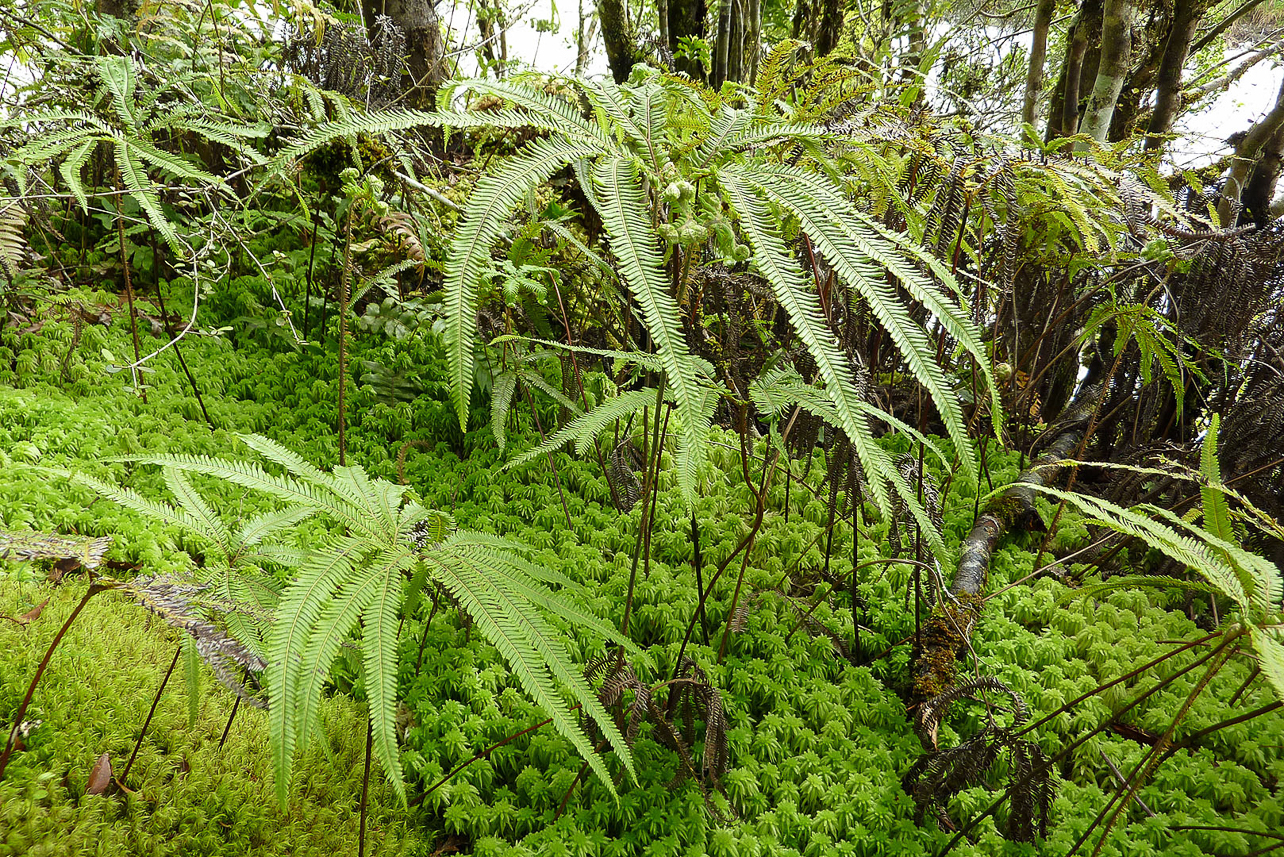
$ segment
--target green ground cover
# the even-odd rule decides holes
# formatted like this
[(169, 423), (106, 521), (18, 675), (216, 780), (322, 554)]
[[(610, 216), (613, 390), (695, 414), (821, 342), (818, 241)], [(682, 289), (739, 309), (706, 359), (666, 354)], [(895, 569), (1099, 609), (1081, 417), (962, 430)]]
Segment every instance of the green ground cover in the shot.
[[(679, 757), (645, 726), (635, 747), (639, 785), (622, 781), (618, 801), (589, 776), (567, 741), (542, 728), (523, 734), (419, 800), (450, 769), (546, 716), (522, 695), (500, 657), (448, 608), (408, 618), (399, 687), (411, 807), (402, 807), (382, 778), (372, 779), (369, 847), (376, 853), (576, 854), (581, 855), (928, 854), (948, 841), (929, 820), (920, 823), (899, 779), (923, 750), (903, 701), (914, 618), (905, 605), (909, 571), (873, 565), (861, 571), (861, 649), (871, 666), (853, 666), (799, 616), (834, 586), (824, 575), (825, 502), (796, 483), (788, 497), (779, 479), (745, 580), (753, 606), (721, 665), (716, 654), (735, 579), (717, 588), (689, 653), (721, 692), (727, 719), (729, 769), (707, 804), (695, 782), (676, 784)], [(162, 699), (123, 794), (86, 796), (88, 772), (103, 751), (119, 766), (127, 759), (178, 639), (174, 633), (121, 597), (95, 598), (56, 654), (27, 717), (41, 719), (0, 784), (0, 854), (354, 854), (362, 776), (364, 691), (356, 662), (337, 665), (325, 719), (328, 740), (302, 761), (288, 810), (275, 808), (263, 714), (242, 706), (223, 749), (217, 747), (235, 697), (205, 675), (191, 720), (184, 681), (174, 681)], [(335, 463), (335, 356), (328, 348), (287, 349), (274, 337), (188, 337), (184, 350), (218, 430), (208, 428), (177, 364), (168, 353), (152, 362), (146, 404), (129, 390), (127, 373), (107, 373), (131, 349), (123, 312), (110, 328), (87, 325), (62, 377), (73, 328), (53, 311), (39, 332), (0, 331), (0, 528), (112, 536), (113, 574), (182, 572), (193, 560), (180, 536), (28, 465), (70, 468), (163, 496), (159, 474), (107, 459), (146, 451), (241, 456), (236, 432), (263, 432), (322, 466)], [(504, 473), (479, 397), (471, 433), (460, 435), (446, 391), (443, 357), (430, 335), (393, 341), (370, 335), (356, 341), (353, 366), (366, 360), (420, 388), (414, 401), (396, 401), (375, 383), (358, 383), (350, 399), (349, 455), (375, 475), (397, 480), (396, 453), (408, 439), (428, 442), (407, 454), (405, 476), (426, 504), (453, 511), (460, 525), (512, 535), (538, 549), (538, 560), (589, 587), (588, 603), (607, 621), (620, 622), (640, 512), (617, 513), (597, 462), (556, 454), (556, 475), (544, 460)], [(1173, 596), (1125, 591), (1085, 599), (1046, 575), (991, 599), (972, 643), (981, 668), (1023, 695), (1035, 718), (1199, 633)], [(1243, 855), (1271, 841), (1207, 828), (1284, 829), (1278, 784), (1284, 773), (1284, 718), (1277, 713), (1214, 733), (1197, 752), (1181, 752), (1157, 771), (1102, 854)], [(631, 635), (657, 662), (646, 683), (668, 677), (696, 600), (689, 521), (668, 475), (661, 483), (649, 576), (639, 576)], [(1005, 841), (992, 820), (955, 854), (1063, 854), (1086, 827), (1146, 747), (1126, 734), (1106, 733), (1083, 744), (1062, 767), (1048, 837), (1036, 846)], [(0, 720), (8, 725), (43, 651), (87, 585), (81, 577), (48, 584), (43, 565), (0, 563), (0, 615), (17, 617), (50, 598), (40, 618), (26, 625), (0, 621)], [(713, 447), (696, 508), (706, 569), (722, 561), (748, 529), (751, 511), (732, 434)], [(1262, 682), (1231, 701), (1253, 666), (1232, 662), (1178, 730), (1177, 738), (1270, 702)], [(1052, 720), (1034, 736), (1050, 754), (1127, 704), (1160, 673), (1119, 687)], [(1188, 674), (1129, 714), (1127, 721), (1145, 734), (1160, 735), (1196, 681)], [(993, 565), (991, 592), (1032, 572), (1035, 541), (1002, 547)], [(944, 534), (955, 546), (971, 526), (975, 497), (959, 479), (944, 500)], [(853, 647), (850, 598), (825, 598), (811, 617)], [(962, 703), (938, 737), (943, 746), (979, 728), (988, 713), (978, 703)], [(889, 554), (886, 525), (871, 514), (854, 552), (857, 564)], [(852, 531), (835, 528), (829, 574), (841, 580), (852, 571)], [(968, 818), (994, 798), (976, 787), (950, 806), (953, 818)], [(1019, 460), (990, 453), (990, 477), (997, 486), (1016, 477)], [(585, 662), (605, 651), (603, 642), (575, 630), (572, 655)], [(1082, 544), (1087, 531), (1073, 521), (1060, 527), (1054, 551)], [(228, 508), (256, 502), (230, 486), (203, 485)], [(297, 539), (317, 537), (323, 523), (301, 525)], [(1171, 673), (1195, 658), (1189, 653), (1160, 668)], [(517, 448), (529, 447), (533, 431), (512, 436)]]

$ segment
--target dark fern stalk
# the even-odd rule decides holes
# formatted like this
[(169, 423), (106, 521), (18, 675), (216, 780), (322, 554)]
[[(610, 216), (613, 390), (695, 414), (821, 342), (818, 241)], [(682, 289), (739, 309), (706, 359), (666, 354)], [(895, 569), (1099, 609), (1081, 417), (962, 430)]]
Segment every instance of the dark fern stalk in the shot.
[(351, 246), (353, 211), (351, 203), (346, 216), (344, 235), (344, 254), (340, 285), (339, 340), (338, 416), (339, 462), (341, 466), (346, 466), (346, 423), (345, 404), (347, 357), (347, 331), (348, 293), (351, 270)]
[[(133, 750), (123, 770), (118, 779), (118, 783), (123, 786), (126, 782), (129, 773), (140, 749), (162, 695), (175, 668), (179, 657), (183, 650), (181, 644), (177, 649), (171, 662), (154, 697), (150, 710), (137, 739)], [(238, 703), (241, 697), (237, 696)]]
[(141, 354), (138, 330), (138, 324), (125, 237), (124, 222), (121, 206), (121, 196), (125, 191), (122, 179), (118, 184), (119, 193), (115, 194), (116, 216), (120, 254), (126, 294), (129, 309), (135, 365), (131, 372), (136, 389), (145, 405), (147, 401), (146, 389), (142, 386), (138, 373), (138, 365), (141, 361)]
[(173, 344), (176, 356), (193, 392), (204, 418), (211, 429), (216, 428), (214, 423), (206, 407), (195, 379), (182, 353), (180, 342), (175, 336), (173, 329), (169, 322), (160, 281), (160, 259), (156, 237), (155, 228), (149, 230), (153, 257), (153, 264), (154, 284), (163, 325)]
[(14, 724), (10, 731), (4, 750), (0, 757), (0, 781), (3, 781), (3, 776), (14, 747), (16, 738), (23, 722), (26, 711), (55, 650), (91, 597), (109, 588), (98, 584), (92, 584), (65, 622), (47, 649), (14, 716)]

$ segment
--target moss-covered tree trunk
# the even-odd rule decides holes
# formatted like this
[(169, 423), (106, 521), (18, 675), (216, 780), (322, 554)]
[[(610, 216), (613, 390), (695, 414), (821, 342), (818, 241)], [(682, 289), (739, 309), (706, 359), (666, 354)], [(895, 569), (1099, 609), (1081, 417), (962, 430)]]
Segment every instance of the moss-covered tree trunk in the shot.
[(1128, 71), (1131, 52), (1131, 31), (1134, 8), (1130, 0), (1106, 0), (1104, 7), (1100, 59), (1093, 87), (1080, 127), (1081, 131), (1099, 142), (1105, 142), (1110, 131), (1113, 117)]
[(1162, 135), (1167, 134), (1171, 129), (1181, 105), (1182, 72), (1200, 21), (1208, 6), (1208, 0), (1176, 0), (1172, 23), (1158, 70), (1155, 89), (1155, 104), (1148, 125), (1145, 147), (1147, 151), (1161, 151), (1163, 147)]
[(1036, 119), (1038, 98), (1043, 86), (1044, 68), (1046, 58), (1048, 33), (1055, 8), (1055, 0), (1039, 0), (1036, 13), (1032, 37), (1032, 44), (1022, 107), (1022, 122), (1033, 125)]
[(624, 5), (622, 0), (598, 0), (599, 17), (605, 47), (611, 72), (616, 83), (622, 83), (628, 78), (635, 60), (636, 54)]
[(367, 28), (373, 28), (377, 15), (387, 15), (405, 34), (407, 79), (404, 84), (409, 105), (425, 108), (432, 107), (436, 91), (446, 76), (444, 61), (445, 44), (440, 21), (431, 0), (362, 0), (362, 11)]
[(1219, 221), (1224, 225), (1230, 225), (1240, 203), (1242, 194), (1250, 172), (1271, 141), (1284, 127), (1284, 84), (1282, 84), (1274, 106), (1263, 118), (1252, 127), (1239, 144), (1233, 157), (1222, 192), (1222, 198), (1218, 208)]

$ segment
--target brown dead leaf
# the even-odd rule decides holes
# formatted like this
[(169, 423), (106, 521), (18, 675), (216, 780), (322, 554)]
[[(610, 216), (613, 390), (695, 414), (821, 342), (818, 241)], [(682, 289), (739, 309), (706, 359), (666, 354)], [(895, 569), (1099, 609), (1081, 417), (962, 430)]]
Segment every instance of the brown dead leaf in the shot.
[(44, 601), (34, 607), (26, 613), (16, 618), (6, 616), (5, 618), (21, 626), (29, 624), (39, 618), (50, 599), (46, 598)]
[(63, 558), (54, 563), (47, 575), (47, 581), (53, 584), (59, 584), (64, 576), (81, 568), (82, 564), (78, 558)]
[(112, 774), (112, 768), (108, 752), (104, 752), (99, 758), (91, 771), (85, 795), (101, 795), (105, 793), (111, 782)]

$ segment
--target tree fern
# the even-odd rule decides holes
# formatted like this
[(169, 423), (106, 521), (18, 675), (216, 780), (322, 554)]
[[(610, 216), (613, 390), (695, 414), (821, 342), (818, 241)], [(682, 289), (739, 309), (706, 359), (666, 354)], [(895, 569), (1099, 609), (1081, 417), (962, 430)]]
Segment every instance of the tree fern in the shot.
[[(937, 361), (935, 345), (903, 296), (920, 305), (973, 358), (990, 390), (995, 426), (1002, 417), (981, 336), (957, 302), (958, 287), (949, 269), (906, 235), (894, 233), (859, 211), (847, 198), (836, 163), (825, 152), (851, 150), (847, 139), (781, 111), (774, 97), (745, 108), (662, 75), (642, 73), (629, 85), (549, 77), (458, 83), (444, 88), (437, 115), (385, 114), (363, 118), (361, 128), (404, 128), (415, 124), (477, 126), (491, 116), (495, 128), (528, 127), (545, 133), (497, 166), (477, 184), (451, 245), (445, 288), (446, 336), (451, 386), (461, 425), (468, 414), (481, 282), (490, 270), (490, 256), (521, 199), (560, 168), (570, 166), (584, 196), (605, 225), (607, 247), (642, 319), (676, 407), (678, 481), (688, 501), (693, 499), (712, 401), (691, 357), (683, 326), (689, 274), (722, 246), (739, 262), (745, 259), (765, 278), (819, 369), (843, 430), (854, 436), (879, 504), (890, 511), (888, 484), (903, 498), (908, 488), (896, 482), (894, 467), (875, 448), (852, 385), (854, 368), (821, 315), (815, 287), (784, 238), (797, 227), (869, 306), (940, 413), (967, 475), (978, 472), (956, 394)], [(318, 130), (286, 154), (295, 156), (340, 133), (339, 129)], [(469, 111), (462, 102), (473, 95), (489, 99), (486, 111)], [(875, 173), (878, 160), (871, 148), (863, 168)], [(802, 161), (793, 167), (779, 163), (785, 154)], [(683, 265), (669, 264), (680, 251)]]
[(447, 589), (474, 621), (474, 629), (501, 651), (524, 689), (549, 713), (554, 723), (613, 792), (612, 778), (561, 696), (565, 688), (603, 732), (631, 775), (633, 770), (627, 744), (569, 656), (560, 636), (542, 616), (544, 610), (638, 652), (626, 638), (548, 586), (576, 589), (567, 580), (528, 561), (515, 543), (478, 534), (450, 532), (449, 517), (405, 500), (408, 488), (370, 477), (358, 466), (323, 471), (273, 441), (253, 435), (244, 437), (246, 444), (289, 475), (272, 474), (258, 464), (193, 456), (152, 456), (133, 459), (166, 467), (168, 482), (185, 505), (182, 513), (121, 488), (109, 493), (132, 508), (206, 534), (219, 530), (219, 518), (180, 475), (196, 472), (285, 500), (286, 508), (254, 517), (241, 528), (240, 544), (256, 543), (307, 515), (322, 515), (341, 529), (327, 544), (308, 546), (276, 606), (266, 645), (265, 681), (270, 702), (269, 727), (278, 801), (288, 802), (292, 762), (316, 734), (319, 705), (332, 663), (345, 641), (359, 628), (374, 752), (400, 796), (405, 797), (395, 726), (399, 634), (407, 603), (419, 604), (418, 591), (430, 579)]

